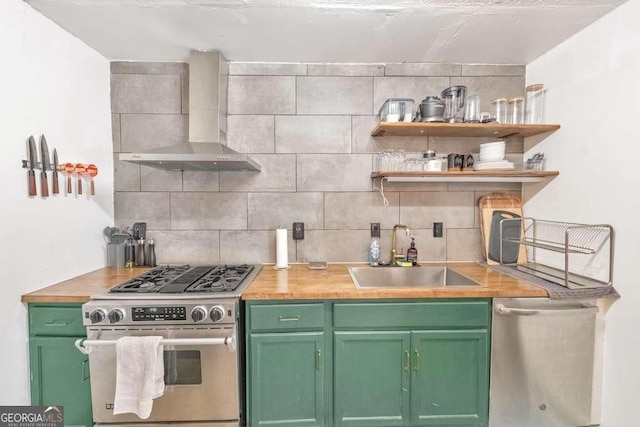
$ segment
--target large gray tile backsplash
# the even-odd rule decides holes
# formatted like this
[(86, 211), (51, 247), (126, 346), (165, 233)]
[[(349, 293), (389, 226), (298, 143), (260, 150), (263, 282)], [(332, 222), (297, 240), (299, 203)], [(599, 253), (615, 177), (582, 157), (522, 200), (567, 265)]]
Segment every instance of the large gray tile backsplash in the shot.
[[(438, 153), (477, 152), (482, 138), (370, 137), (383, 101), (391, 97), (412, 97), (418, 104), (426, 95), (437, 94), (451, 84), (467, 84), (471, 92), (481, 94), (484, 109), (493, 97), (518, 95), (524, 93), (524, 67), (520, 65), (411, 63), (395, 64), (286, 64), (230, 63), (227, 145), (250, 156), (263, 166), (260, 173), (230, 172), (168, 172), (119, 161), (114, 162), (116, 226), (124, 226), (145, 220), (148, 224), (148, 235), (155, 238), (158, 262), (203, 264), (225, 262), (275, 263), (275, 227), (289, 228), (289, 261), (365, 261), (371, 221), (382, 223), (382, 259), (388, 258), (391, 248), (391, 229), (396, 222), (408, 224), (416, 241), (420, 261), (473, 261), (482, 257), (476, 203), (480, 196), (497, 190), (519, 195), (521, 184), (461, 183), (383, 183), (389, 206), (385, 206), (380, 195), (380, 179), (372, 180), (375, 152), (401, 148), (414, 153), (434, 148)], [(114, 153), (147, 149), (188, 141), (188, 65), (171, 63), (113, 62), (112, 67), (112, 113)], [(305, 240), (295, 241), (291, 238), (292, 222), (305, 222)], [(510, 157), (521, 155), (524, 147), (522, 139), (510, 139), (507, 148)], [(433, 238), (432, 228), (435, 221), (444, 223), (445, 232), (442, 238)], [(411, 239), (399, 232), (398, 249), (406, 252)]]

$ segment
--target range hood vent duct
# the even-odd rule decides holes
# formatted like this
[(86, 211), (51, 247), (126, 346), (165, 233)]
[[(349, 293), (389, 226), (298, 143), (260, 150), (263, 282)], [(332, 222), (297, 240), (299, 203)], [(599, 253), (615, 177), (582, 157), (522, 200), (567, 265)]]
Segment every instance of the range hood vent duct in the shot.
[(219, 52), (192, 51), (190, 55), (189, 68), (189, 142), (180, 144), (162, 147), (139, 153), (120, 153), (119, 159), (125, 161), (166, 170), (211, 171), (261, 171), (261, 166), (247, 155), (239, 153), (226, 146), (228, 73), (228, 63)]

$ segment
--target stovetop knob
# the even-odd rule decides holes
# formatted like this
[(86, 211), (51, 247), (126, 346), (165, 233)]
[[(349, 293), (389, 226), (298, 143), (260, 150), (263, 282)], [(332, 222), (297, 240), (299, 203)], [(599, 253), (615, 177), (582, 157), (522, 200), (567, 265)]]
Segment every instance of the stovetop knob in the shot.
[(105, 320), (107, 316), (105, 310), (101, 309), (95, 309), (90, 313), (89, 318), (92, 324), (100, 323), (104, 321)]
[(191, 312), (191, 318), (192, 318), (194, 322), (201, 322), (205, 320), (206, 318), (206, 310), (202, 307), (195, 307)]
[(212, 308), (210, 312), (210, 316), (213, 322), (218, 322), (222, 320), (225, 316), (225, 312), (222, 306), (216, 306)]
[(117, 323), (123, 320), (125, 316), (125, 312), (121, 309), (117, 308), (112, 310), (111, 310), (108, 315), (108, 320), (109, 318), (110, 323)]

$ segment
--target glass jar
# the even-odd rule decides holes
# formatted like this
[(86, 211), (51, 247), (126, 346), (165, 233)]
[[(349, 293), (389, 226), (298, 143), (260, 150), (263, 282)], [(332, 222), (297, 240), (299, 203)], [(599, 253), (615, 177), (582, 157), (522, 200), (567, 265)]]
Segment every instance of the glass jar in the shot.
[(526, 100), (525, 123), (530, 124), (539, 124), (543, 123), (545, 90), (543, 84), (534, 84), (526, 87)]
[(524, 97), (514, 97), (508, 101), (509, 123), (514, 124), (523, 124), (524, 122), (525, 110), (524, 112), (525, 101)]
[(491, 117), (496, 119), (496, 122), (504, 124), (507, 123), (507, 98), (498, 98), (491, 101)]

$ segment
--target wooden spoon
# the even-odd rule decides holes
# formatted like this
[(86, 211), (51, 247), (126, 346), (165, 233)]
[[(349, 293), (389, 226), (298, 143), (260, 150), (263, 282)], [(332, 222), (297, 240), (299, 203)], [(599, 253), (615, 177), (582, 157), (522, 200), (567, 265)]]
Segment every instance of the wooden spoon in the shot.
[(78, 177), (77, 186), (77, 192), (80, 196), (82, 193), (82, 176), (85, 172), (85, 166), (81, 163), (79, 163), (75, 165), (75, 173), (76, 173)]
[(97, 166), (93, 164), (89, 164), (86, 168), (85, 173), (86, 175), (90, 176), (91, 180), (90, 181), (90, 193), (92, 196), (95, 195), (94, 179), (93, 178), (98, 175), (98, 170)]
[(72, 192), (72, 186), (71, 175), (75, 172), (75, 168), (74, 164), (70, 163), (66, 163), (63, 167), (64, 171), (67, 175), (67, 194), (71, 194)]

